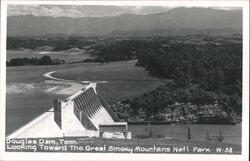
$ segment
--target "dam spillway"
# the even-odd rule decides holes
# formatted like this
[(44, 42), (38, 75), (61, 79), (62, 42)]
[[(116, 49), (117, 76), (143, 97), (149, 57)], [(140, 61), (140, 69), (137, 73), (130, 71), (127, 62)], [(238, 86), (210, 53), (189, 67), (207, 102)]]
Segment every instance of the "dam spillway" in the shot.
[[(110, 123), (114, 122), (114, 120), (111, 115), (104, 107), (101, 103), (98, 96), (95, 92), (93, 88), (90, 88), (75, 98), (73, 99), (74, 103), (74, 112), (78, 118), (79, 120), (83, 125), (85, 127), (88, 129), (98, 130), (99, 128), (100, 123)], [(82, 119), (85, 118), (87, 119)]]

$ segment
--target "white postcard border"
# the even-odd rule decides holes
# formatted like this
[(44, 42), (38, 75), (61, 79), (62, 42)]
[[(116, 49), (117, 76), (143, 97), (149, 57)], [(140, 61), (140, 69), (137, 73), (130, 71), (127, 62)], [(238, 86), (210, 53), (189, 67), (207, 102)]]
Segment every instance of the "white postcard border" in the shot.
[[(1, 2), (1, 38), (0, 75), (0, 91), (1, 89), (0, 98), (0, 121), (1, 119), (0, 128), (3, 129), (0, 133), (0, 160), (217, 160), (215, 161), (224, 160), (230, 160), (234, 161), (241, 160), (248, 160), (249, 154), (249, 91), (249, 5), (248, 1), (243, 0), (231, 1), (205, 1), (201, 0), (197, 1), (180, 1), (174, 0), (170, 1), (164, 0), (166, 1), (54, 1), (9, 1), (5, 0)], [(201, 154), (126, 154), (108, 153), (104, 154), (98, 153), (44, 153), (38, 152), (34, 153), (30, 152), (5, 152), (5, 117), (6, 83), (6, 43), (7, 5), (9, 4), (42, 4), (81, 5), (117, 5), (140, 6), (140, 5), (147, 6), (185, 6), (189, 7), (202, 6), (231, 7), (243, 7), (243, 89), (242, 87), (243, 93), (242, 103), (243, 107), (242, 112), (243, 113), (242, 120), (242, 155), (223, 155), (207, 154), (209, 155)]]

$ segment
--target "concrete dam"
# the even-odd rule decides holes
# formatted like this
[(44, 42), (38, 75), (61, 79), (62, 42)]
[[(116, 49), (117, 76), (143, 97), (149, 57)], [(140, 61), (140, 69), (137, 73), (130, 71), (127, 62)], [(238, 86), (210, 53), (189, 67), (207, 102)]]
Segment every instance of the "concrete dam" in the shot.
[[(131, 138), (131, 134), (132, 133), (128, 132), (127, 122), (119, 122), (119, 120), (110, 108), (106, 102), (96, 91), (96, 83), (90, 82), (80, 90), (67, 98), (62, 100), (54, 98), (53, 103), (53, 107), (28, 123), (11, 134), (6, 138), (32, 138), (55, 137), (94, 137), (117, 138), (124, 138), (128, 139)], [(50, 78), (56, 81), (67, 81), (69, 80), (64, 80), (51, 77)]]

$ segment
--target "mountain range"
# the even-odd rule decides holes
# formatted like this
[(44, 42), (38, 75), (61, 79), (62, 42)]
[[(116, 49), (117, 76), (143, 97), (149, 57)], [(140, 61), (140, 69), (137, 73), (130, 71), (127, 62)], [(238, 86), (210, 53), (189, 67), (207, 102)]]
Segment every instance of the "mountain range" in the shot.
[(88, 36), (115, 36), (119, 37), (134, 36), (174, 35), (191, 34), (227, 34), (242, 33), (242, 10), (220, 10), (208, 8), (188, 8), (183, 7), (172, 9), (166, 12), (143, 15), (130, 14), (126, 14), (110, 17), (84, 17), (80, 18), (64, 17), (36, 16), (31, 15), (9, 16), (7, 18), (7, 36), (37, 36), (53, 34), (62, 34)]

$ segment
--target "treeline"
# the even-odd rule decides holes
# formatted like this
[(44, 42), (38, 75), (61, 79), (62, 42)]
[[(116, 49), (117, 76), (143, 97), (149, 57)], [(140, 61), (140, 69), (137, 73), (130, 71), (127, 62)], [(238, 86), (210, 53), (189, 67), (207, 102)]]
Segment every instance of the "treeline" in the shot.
[(45, 46), (49, 46), (53, 47), (53, 51), (59, 51), (66, 50), (72, 48), (81, 48), (85, 46), (93, 44), (93, 41), (91, 41), (85, 38), (81, 37), (76, 37), (58, 38), (28, 38), (22, 38), (8, 37), (7, 40), (7, 49), (16, 49), (21, 48), (34, 49), (38, 47)]
[(52, 58), (46, 55), (40, 58), (16, 58), (12, 59), (9, 61), (7, 61), (7, 66), (16, 66), (33, 65), (52, 65), (65, 64), (65, 61), (64, 60), (56, 59), (50, 59)]
[(216, 94), (216, 93), (204, 90), (198, 86), (194, 85), (188, 88), (181, 88), (175, 84), (169, 84), (159, 87), (155, 90), (145, 93), (141, 96), (129, 99), (125, 99), (116, 103), (117, 104), (112, 105), (112, 109), (121, 120), (128, 121), (166, 121), (170, 123), (197, 123), (220, 124), (233, 124), (241, 122), (241, 115), (235, 111), (232, 107), (236, 105), (236, 103), (239, 109), (241, 104), (241, 100), (232, 96), (228, 96), (224, 94)]
[(143, 53), (147, 51), (153, 50), (158, 46), (160, 45), (156, 43), (158, 42), (150, 43), (149, 43), (143, 40), (139, 40), (134, 39), (130, 40), (117, 41), (107, 45), (104, 45), (96, 46), (95, 49), (96, 52), (94, 54), (96, 57), (95, 61), (104, 62), (123, 61), (131, 60), (133, 59), (137, 59), (139, 53)]
[[(103, 62), (122, 61), (137, 59), (141, 55), (145, 53), (167, 52), (169, 51), (165, 51), (168, 46), (172, 46), (169, 48), (174, 48), (174, 46), (179, 44), (198, 45), (202, 46), (209, 44), (215, 44), (217, 45), (231, 43), (242, 43), (242, 39), (241, 35), (221, 36), (194, 35), (190, 35), (186, 36), (163, 37), (142, 37), (138, 38), (134, 37), (127, 39), (115, 39), (111, 41), (106, 40), (105, 43), (99, 43), (99, 45), (93, 46), (94, 52), (90, 53), (96, 56), (95, 61)], [(167, 49), (170, 50), (175, 50), (173, 49)]]
[(162, 120), (176, 122), (219, 123), (239, 122), (241, 117), (242, 107), (242, 44), (238, 43), (226, 43), (218, 45), (209, 43), (205, 45), (177, 43), (162, 47), (153, 48), (142, 53), (138, 53), (138, 61), (137, 65), (143, 66), (147, 70), (154, 76), (167, 79), (172, 79), (173, 83), (162, 86), (155, 90), (147, 93), (139, 97), (123, 100), (112, 107), (120, 118), (127, 120)]
[(224, 93), (230, 95), (236, 95), (241, 97), (242, 90), (241, 86), (242, 82), (242, 44), (227, 43), (227, 44), (216, 45), (214, 44), (201, 45), (191, 44), (178, 44), (172, 45), (163, 49), (159, 49), (145, 53), (141, 53), (138, 57), (138, 61), (137, 65), (145, 67), (152, 75), (168, 79), (173, 79), (179, 85), (187, 88), (194, 84), (198, 85), (200, 87), (205, 90), (214, 92), (219, 93)]

